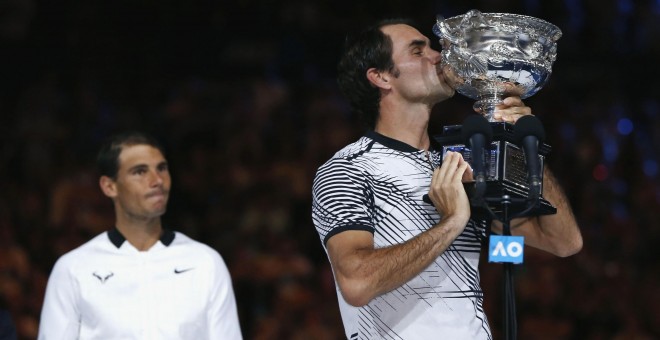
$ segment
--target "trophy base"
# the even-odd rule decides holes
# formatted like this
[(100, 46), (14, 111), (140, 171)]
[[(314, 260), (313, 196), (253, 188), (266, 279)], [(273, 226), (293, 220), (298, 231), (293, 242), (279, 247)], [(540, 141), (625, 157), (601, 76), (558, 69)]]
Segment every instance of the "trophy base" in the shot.
[[(501, 217), (504, 213), (504, 204), (507, 208), (507, 215), (516, 217), (555, 214), (557, 209), (542, 197), (542, 189), (538, 204), (531, 208), (528, 198), (529, 194), (528, 173), (526, 168), (524, 151), (514, 143), (513, 134), (513, 125), (505, 122), (490, 122), (493, 132), (493, 141), (486, 148), (486, 191), (484, 197), (488, 209), (482, 205), (473, 203), (472, 208), (473, 218), (487, 218), (491, 216), (488, 210)], [(461, 134), (461, 125), (446, 126), (441, 134), (432, 138), (441, 147), (443, 159), (447, 151), (459, 152), (468, 163), (472, 164), (471, 150), (466, 146)], [(550, 146), (542, 142), (539, 146), (539, 163), (543, 168), (545, 157), (550, 151)], [(475, 188), (474, 182), (464, 184), (469, 197), (473, 200)], [(503, 199), (505, 195), (509, 198), (506, 204)]]
[[(504, 208), (507, 204), (507, 217), (525, 217), (556, 214), (557, 210), (553, 205), (541, 196), (537, 205), (532, 207), (525, 193), (520, 191), (518, 187), (509, 184), (505, 182), (495, 181), (487, 181), (487, 187), (485, 195), (485, 203), (489, 209), (480, 204), (473, 202), (474, 192), (475, 191), (474, 182), (464, 184), (467, 193), (471, 203), (472, 218), (477, 220), (488, 219), (492, 217), (491, 213), (494, 213), (500, 221), (504, 219)], [(505, 197), (508, 197), (505, 203)]]

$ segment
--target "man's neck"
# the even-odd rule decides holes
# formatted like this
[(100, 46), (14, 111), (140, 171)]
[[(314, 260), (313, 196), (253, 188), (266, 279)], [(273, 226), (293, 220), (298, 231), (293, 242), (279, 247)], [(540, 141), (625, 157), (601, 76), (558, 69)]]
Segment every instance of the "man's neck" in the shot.
[(117, 221), (116, 227), (129, 243), (131, 244), (140, 251), (147, 251), (159, 240), (162, 234), (162, 228), (160, 218), (156, 218), (148, 221), (143, 221), (137, 222), (133, 221), (129, 223), (125, 221)]
[(374, 130), (383, 135), (398, 140), (414, 147), (420, 150), (428, 150), (430, 143), (427, 129), (430, 116), (430, 109), (427, 105), (419, 104), (415, 106), (405, 106), (381, 105), (381, 110)]

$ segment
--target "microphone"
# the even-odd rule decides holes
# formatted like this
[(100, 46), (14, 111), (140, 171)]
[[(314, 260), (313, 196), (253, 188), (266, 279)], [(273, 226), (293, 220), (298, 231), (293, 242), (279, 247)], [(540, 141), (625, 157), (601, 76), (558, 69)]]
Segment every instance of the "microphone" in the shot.
[[(473, 174), (476, 180), (474, 193), (472, 196), (473, 205), (481, 205), (486, 191), (486, 180), (485, 157), (484, 148), (492, 141), (493, 131), (491, 126), (487, 119), (481, 115), (469, 115), (463, 122), (461, 130), (461, 137), (465, 142), (466, 146), (470, 148), (472, 156), (472, 164)], [(433, 204), (428, 195), (426, 193), (422, 198), (425, 203)]]
[(481, 115), (470, 115), (463, 121), (461, 133), (462, 138), (471, 151), (472, 157), (472, 167), (475, 180), (475, 191), (472, 198), (476, 202), (480, 203), (486, 191), (486, 170), (485, 163), (486, 161), (484, 149), (492, 141), (493, 131), (491, 126), (487, 119)]
[(531, 115), (527, 115), (518, 119), (514, 125), (514, 132), (513, 136), (514, 142), (523, 148), (528, 172), (528, 181), (530, 188), (528, 197), (534, 204), (538, 204), (538, 199), (540, 195), (542, 180), (542, 171), (538, 153), (539, 144), (545, 140), (545, 131), (541, 122), (537, 117)]

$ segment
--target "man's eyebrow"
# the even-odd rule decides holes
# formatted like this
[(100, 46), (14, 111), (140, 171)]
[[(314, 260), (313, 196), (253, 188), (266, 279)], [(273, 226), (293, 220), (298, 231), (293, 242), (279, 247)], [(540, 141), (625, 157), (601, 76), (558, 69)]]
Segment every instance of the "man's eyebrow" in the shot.
[(149, 167), (145, 164), (138, 164), (129, 168), (128, 171), (131, 172), (140, 169), (144, 168), (148, 168)]
[(423, 47), (427, 45), (428, 43), (426, 40), (416, 39), (417, 40), (413, 40), (409, 45), (410, 48), (419, 47)]

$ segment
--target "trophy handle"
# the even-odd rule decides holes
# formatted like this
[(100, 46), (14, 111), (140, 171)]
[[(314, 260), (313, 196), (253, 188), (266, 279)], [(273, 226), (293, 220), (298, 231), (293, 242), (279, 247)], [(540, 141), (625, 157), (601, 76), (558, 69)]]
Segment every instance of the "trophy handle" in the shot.
[(432, 30), (435, 35), (448, 40), (452, 44), (460, 46), (463, 39), (461, 39), (455, 35), (451, 33), (451, 29), (447, 26), (442, 15), (436, 15), (436, 24), (433, 26)]
[[(464, 36), (465, 29), (471, 27), (485, 25), (483, 24), (487, 21), (479, 10), (474, 9), (467, 12), (463, 17), (460, 23), (456, 28), (456, 32), (453, 32), (452, 29), (447, 26), (445, 19), (442, 15), (436, 15), (436, 25), (433, 26), (433, 33), (441, 37), (446, 39), (453, 44), (464, 48), (466, 44), (465, 39), (459, 36)], [(476, 18), (476, 24), (472, 19)]]
[(472, 9), (466, 13), (461, 21), (460, 26), (464, 29), (468, 27), (474, 26), (474, 22), (472, 21), (475, 16), (478, 20), (477, 21), (479, 25), (483, 25), (486, 21), (486, 20), (480, 11), (475, 9)]

